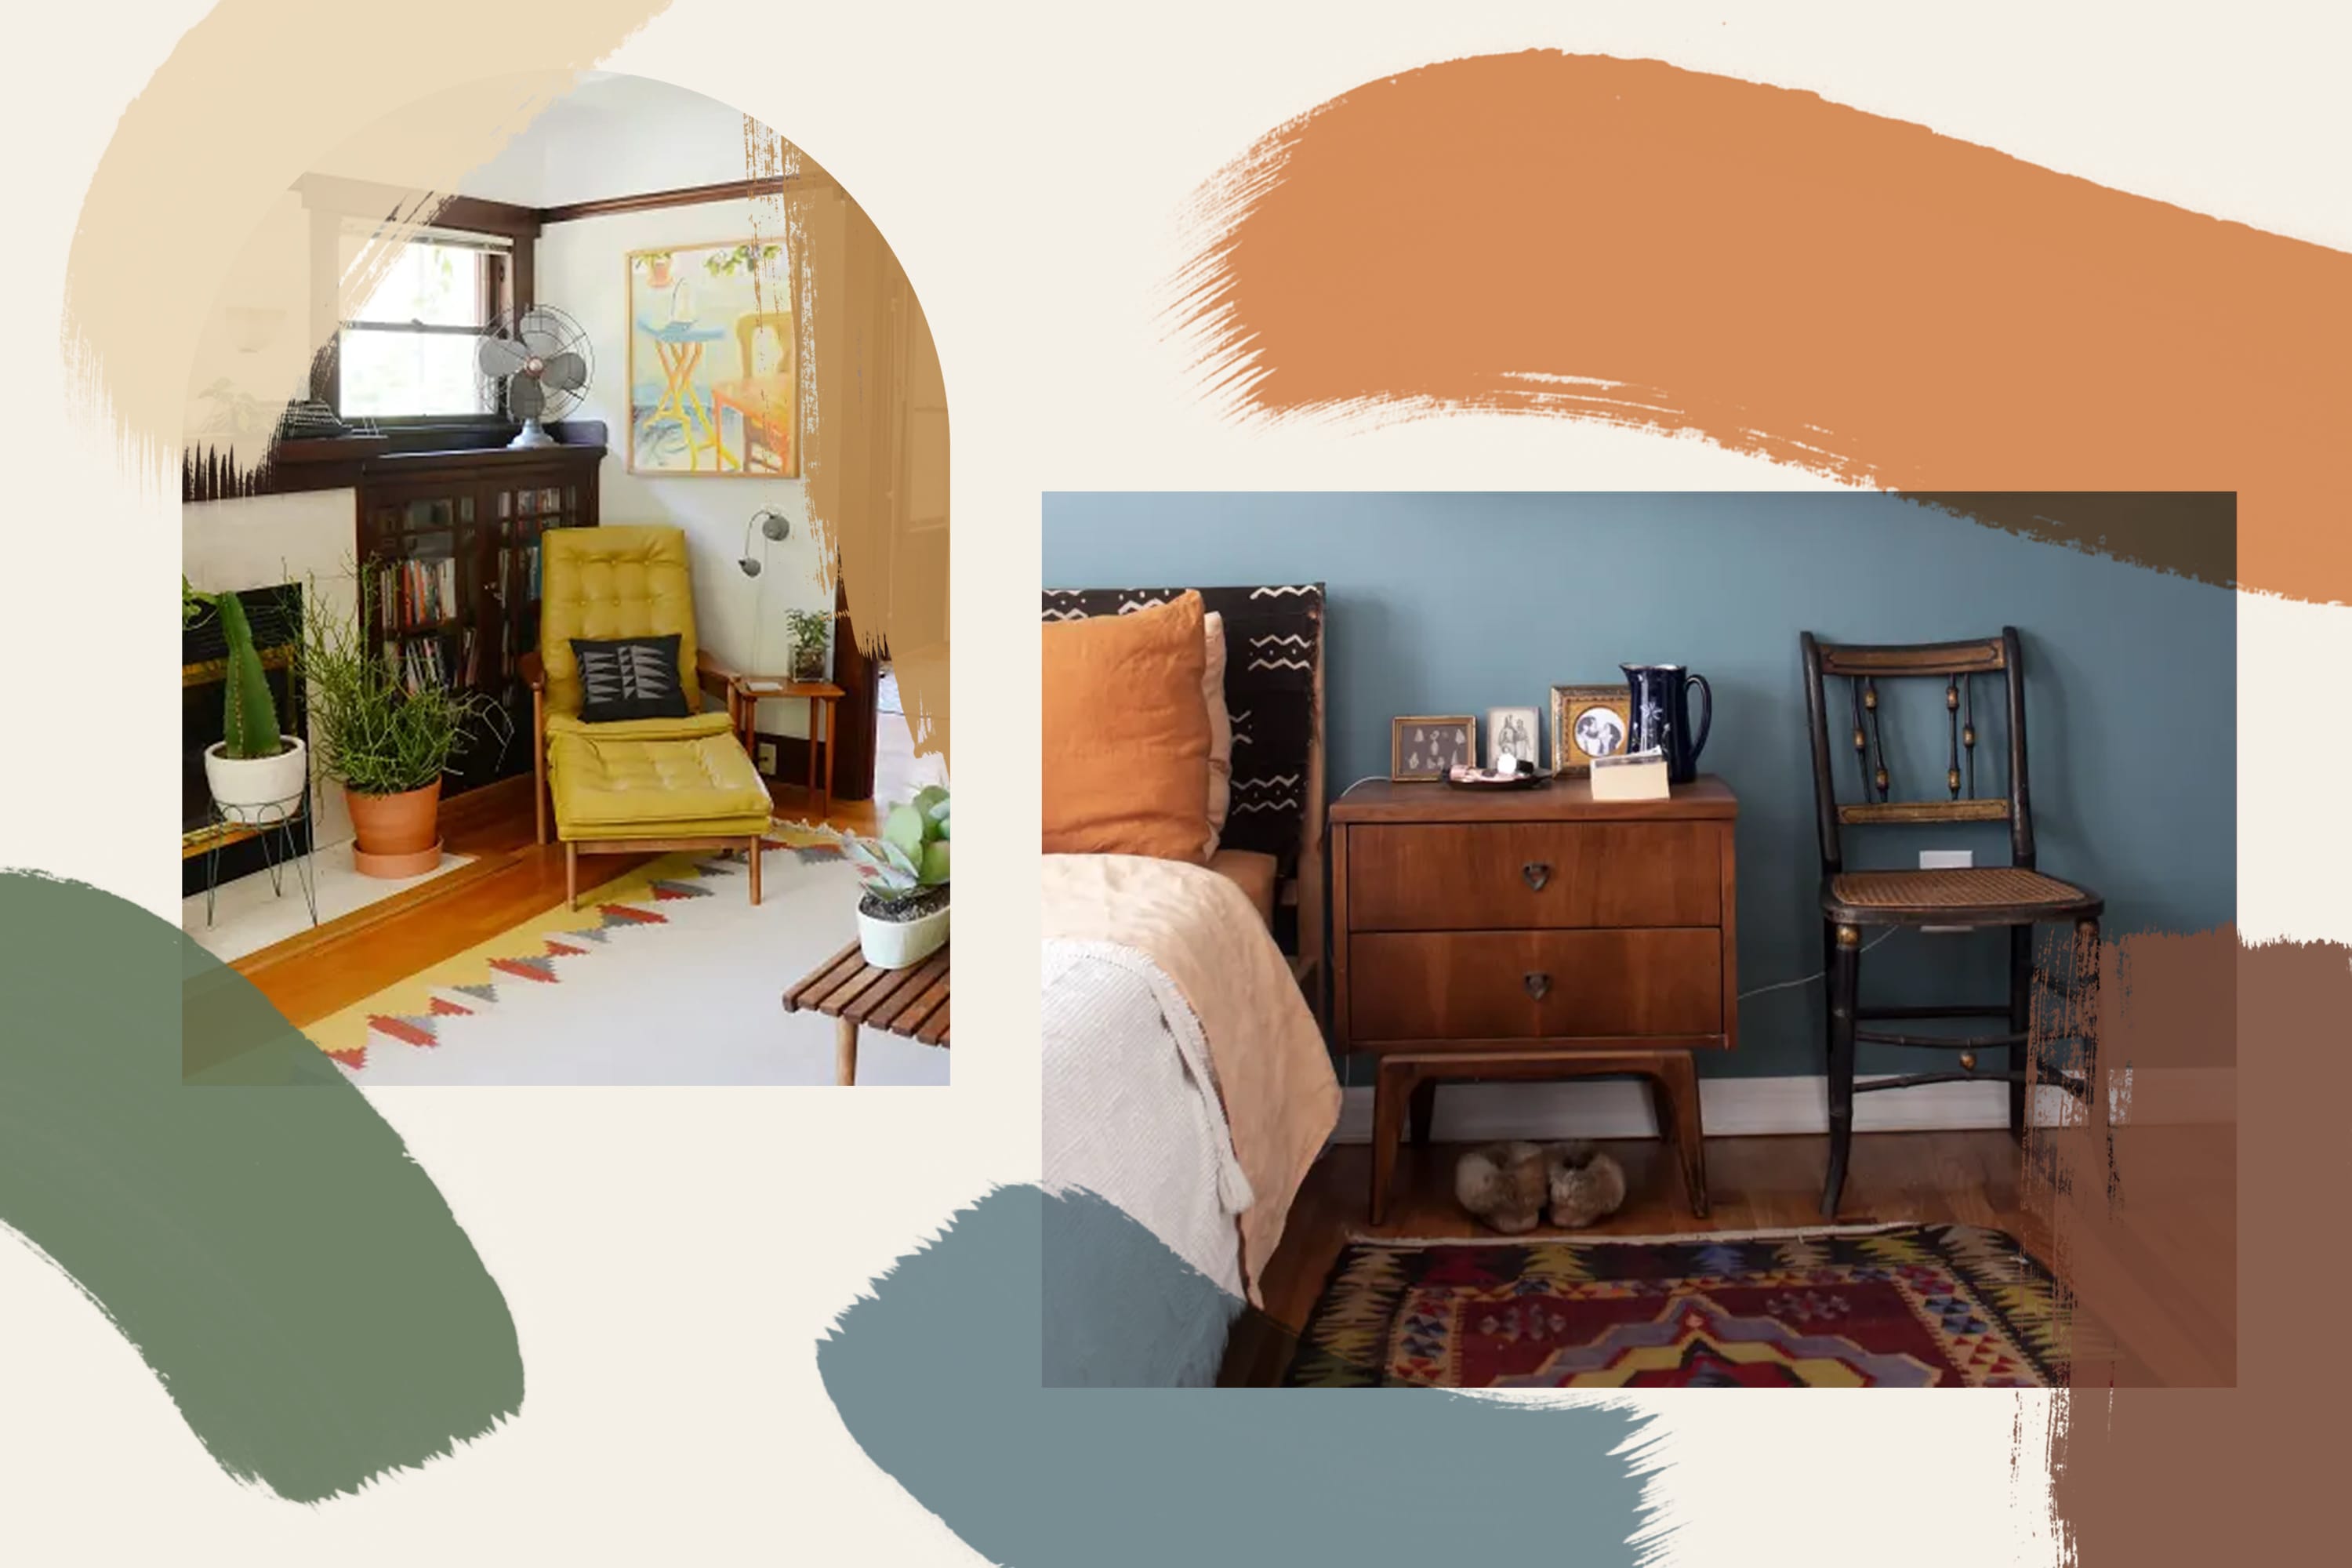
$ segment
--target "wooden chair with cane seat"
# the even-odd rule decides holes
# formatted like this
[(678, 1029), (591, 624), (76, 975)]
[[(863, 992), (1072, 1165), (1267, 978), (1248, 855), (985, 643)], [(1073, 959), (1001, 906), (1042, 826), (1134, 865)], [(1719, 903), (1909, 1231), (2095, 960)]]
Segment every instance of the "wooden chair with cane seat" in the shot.
[[(765, 784), (737, 735), (739, 678), (698, 647), (689, 569), (683, 531), (674, 526), (632, 525), (550, 531), (543, 537), (541, 647), (520, 661), (532, 695), (538, 842), (547, 843), (551, 805), (556, 835), (565, 846), (567, 900), (577, 907), (581, 855), (679, 850), (740, 851), (748, 861), (751, 902), (761, 902), (761, 842), (772, 821), (772, 802)], [(687, 716), (589, 722), (580, 718), (583, 690), (571, 640), (673, 636), (679, 637), (677, 677), (686, 699)], [(716, 693), (726, 697), (726, 711), (705, 711), (705, 700)]]
[[(2011, 1133), (2023, 1137), (2030, 1083), (2052, 1080), (2085, 1099), (2095, 1079), (2095, 1043), (2088, 1008), (2070, 1009), (2084, 1027), (2075, 1068), (2036, 1073), (2026, 1058), (2032, 1021), (2035, 927), (2070, 921), (2074, 931), (2074, 984), (2095, 985), (2102, 899), (2088, 889), (2038, 870), (2028, 780), (2023, 676), (2018, 632), (2005, 627), (1998, 637), (1934, 644), (1889, 646), (1832, 645), (1801, 635), (1822, 868), (1821, 900), (1829, 994), (1826, 1051), (1831, 1146), (1822, 1213), (1835, 1215), (1849, 1161), (1855, 1092), (2006, 1077)], [(2009, 936), (2009, 993), (2005, 1003), (1864, 1007), (1859, 1002), (1863, 932), (1872, 927), (1927, 926), (2006, 927)], [(2011, 865), (1948, 869), (1847, 870), (1843, 835), (1850, 826), (2007, 822), (2011, 842)], [(1881, 681), (1941, 679), (1948, 742), (1942, 798), (1896, 800), (1884, 742)], [(1976, 677), (2000, 677), (2007, 745), (2006, 794), (1977, 795)], [(1857, 1043), (1932, 1047), (1959, 1052), (1960, 1070), (1907, 1074), (1856, 1085)], [(1843, 679), (1861, 799), (1839, 801), (1832, 764), (1829, 682)], [(2004, 1031), (1968, 1037), (1864, 1028), (1866, 1022), (1950, 1020), (1973, 1017), (2002, 1017)], [(2009, 1052), (2006, 1072), (1978, 1072), (1977, 1052), (1998, 1048)]]

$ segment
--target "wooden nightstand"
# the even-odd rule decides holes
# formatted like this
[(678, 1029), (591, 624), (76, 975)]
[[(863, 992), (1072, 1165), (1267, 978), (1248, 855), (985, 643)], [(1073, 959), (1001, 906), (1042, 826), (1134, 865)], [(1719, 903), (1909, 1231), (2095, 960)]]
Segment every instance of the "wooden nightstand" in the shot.
[[(815, 821), (821, 825), (829, 816), (835, 765), (835, 704), (846, 694), (843, 689), (829, 682), (795, 682), (785, 677), (742, 675), (735, 676), (730, 688), (729, 710), (746, 752), (756, 756), (757, 708), (761, 700), (804, 700), (809, 703), (808, 745), (809, 763), (807, 789)], [(821, 728), (824, 746), (823, 767), (820, 773), (818, 752)]]
[(1472, 792), (1440, 783), (1360, 784), (1330, 807), (1333, 937), (1332, 1040), (1339, 1050), (1377, 1055), (1370, 1221), (1381, 1224), (1408, 1101), (1415, 1142), (1428, 1140), (1440, 1080), (1640, 1075), (1654, 1084), (1661, 1127), (1675, 1141), (1695, 1214), (1706, 1205), (1694, 1050), (1731, 1048), (1737, 1042), (1735, 795), (1721, 780), (1706, 774), (1664, 801), (1596, 803), (1584, 779), (1559, 779), (1521, 792)]

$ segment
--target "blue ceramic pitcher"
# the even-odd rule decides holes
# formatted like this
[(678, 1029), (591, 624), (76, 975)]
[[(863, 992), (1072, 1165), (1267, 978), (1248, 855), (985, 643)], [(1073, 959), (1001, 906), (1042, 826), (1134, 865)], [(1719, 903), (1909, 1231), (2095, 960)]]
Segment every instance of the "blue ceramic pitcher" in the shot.
[[(1620, 665), (1627, 679), (1631, 694), (1631, 732), (1627, 744), (1628, 753), (1657, 749), (1665, 758), (1670, 784), (1685, 784), (1696, 778), (1696, 762), (1706, 740), (1712, 715), (1712, 692), (1705, 678), (1675, 664), (1633, 665)], [(1703, 698), (1702, 713), (1695, 731), (1691, 723), (1688, 691), (1695, 685)]]

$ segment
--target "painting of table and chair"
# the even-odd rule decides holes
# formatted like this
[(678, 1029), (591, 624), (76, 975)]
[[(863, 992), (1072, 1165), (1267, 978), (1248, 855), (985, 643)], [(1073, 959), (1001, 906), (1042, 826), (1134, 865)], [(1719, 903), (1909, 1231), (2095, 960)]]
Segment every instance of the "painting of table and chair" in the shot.
[(800, 474), (797, 332), (787, 249), (781, 242), (746, 240), (630, 252), (629, 467), (634, 474), (794, 478)]

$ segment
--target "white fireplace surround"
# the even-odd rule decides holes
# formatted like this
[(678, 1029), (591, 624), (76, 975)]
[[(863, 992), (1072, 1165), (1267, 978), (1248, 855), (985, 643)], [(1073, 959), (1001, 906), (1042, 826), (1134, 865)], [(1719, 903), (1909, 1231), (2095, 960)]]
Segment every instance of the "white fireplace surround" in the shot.
[[(352, 573), (356, 509), (355, 491), (343, 489), (184, 504), (182, 567), (191, 584), (204, 592), (245, 591), (292, 582), (305, 590), (304, 616), (325, 614), (357, 619), (357, 587)], [(341, 791), (313, 770), (314, 841), (320, 848), (347, 841), (353, 836)], [(317, 603), (309, 595), (315, 584)]]

